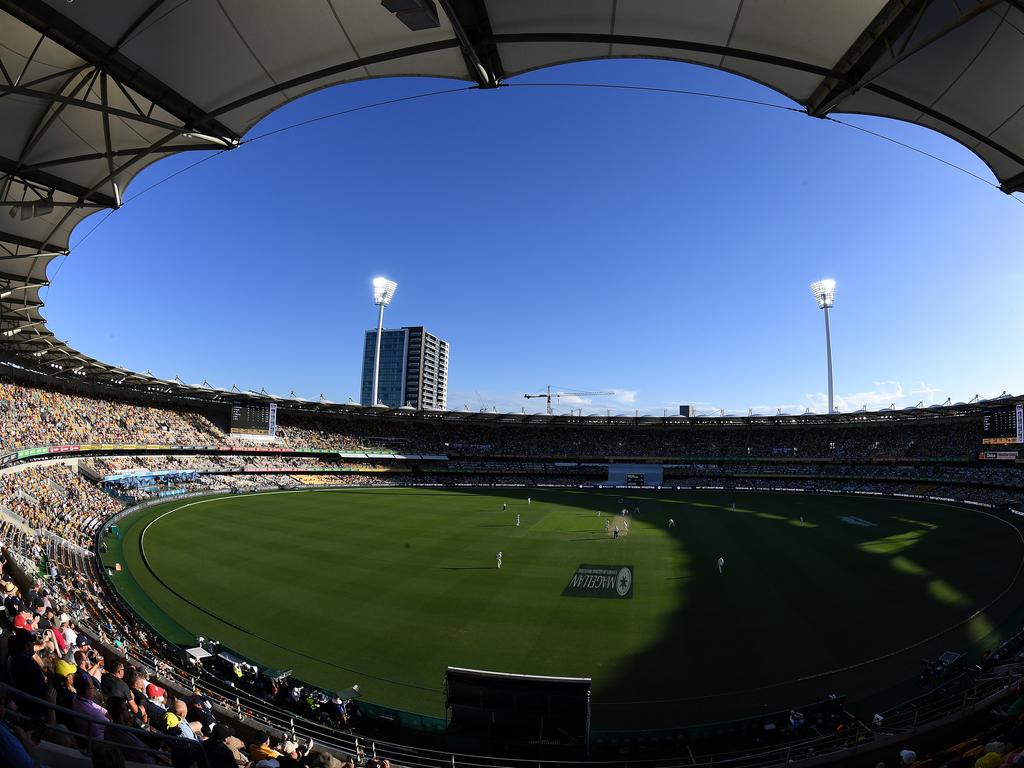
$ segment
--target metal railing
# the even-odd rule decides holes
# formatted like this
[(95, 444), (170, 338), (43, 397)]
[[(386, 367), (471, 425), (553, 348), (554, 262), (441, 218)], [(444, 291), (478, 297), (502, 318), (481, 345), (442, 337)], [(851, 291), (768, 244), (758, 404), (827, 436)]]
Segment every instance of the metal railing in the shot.
[[(211, 768), (200, 741), (191, 741), (179, 736), (168, 735), (119, 724), (79, 712), (33, 696), (11, 686), (0, 683), (0, 699), (10, 698), (20, 705), (16, 713), (8, 710), (5, 717), (12, 724), (32, 732), (33, 736), (50, 743), (76, 749), (84, 755), (92, 753), (96, 746), (105, 745), (118, 750), (129, 760), (140, 762), (139, 755), (149, 755), (156, 762), (176, 751), (187, 750), (190, 757), (200, 768)], [(121, 741), (112, 732), (123, 734)], [(94, 729), (103, 735), (94, 735)], [(29, 717), (24, 712), (33, 713)]]

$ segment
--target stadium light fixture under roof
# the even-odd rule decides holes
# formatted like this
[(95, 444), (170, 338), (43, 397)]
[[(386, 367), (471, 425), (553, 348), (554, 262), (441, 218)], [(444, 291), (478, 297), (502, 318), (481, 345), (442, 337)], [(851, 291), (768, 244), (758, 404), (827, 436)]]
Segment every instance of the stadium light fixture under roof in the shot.
[(824, 310), (825, 322), (827, 363), (828, 387), (828, 414), (835, 413), (834, 404), (834, 389), (829, 318), (829, 309), (834, 306), (836, 282), (832, 279), (823, 279), (812, 283), (810, 287), (815, 298), (818, 308)]

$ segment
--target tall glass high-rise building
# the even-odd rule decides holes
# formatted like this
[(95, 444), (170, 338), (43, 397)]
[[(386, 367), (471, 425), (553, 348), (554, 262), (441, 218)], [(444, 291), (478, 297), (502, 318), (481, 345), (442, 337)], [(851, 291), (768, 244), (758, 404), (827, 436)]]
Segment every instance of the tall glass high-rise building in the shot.
[[(379, 402), (393, 408), (408, 406), (419, 409), (442, 410), (447, 409), (447, 380), (449, 353), (449, 344), (428, 332), (422, 326), (397, 329), (385, 329), (382, 334), (378, 395)], [(360, 403), (364, 405), (371, 405), (372, 384), (377, 331), (373, 329), (365, 333)]]

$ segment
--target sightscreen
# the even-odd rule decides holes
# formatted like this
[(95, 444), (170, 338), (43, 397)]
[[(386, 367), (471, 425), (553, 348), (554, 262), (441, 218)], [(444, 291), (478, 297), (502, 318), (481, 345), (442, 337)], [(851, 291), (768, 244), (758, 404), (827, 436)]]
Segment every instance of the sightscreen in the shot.
[(1013, 405), (994, 408), (986, 408), (983, 412), (983, 428), (982, 443), (986, 445), (1001, 445), (1024, 444), (1024, 402)]
[(446, 703), (450, 713), (450, 728), (459, 733), (486, 741), (492, 746), (521, 755), (552, 758), (582, 758), (586, 756), (590, 726), (590, 679), (549, 677), (513, 674), (449, 667), (446, 676)]
[(277, 408), (276, 403), (263, 403), (240, 401), (232, 403), (230, 419), (230, 434), (263, 435), (272, 437), (276, 435)]

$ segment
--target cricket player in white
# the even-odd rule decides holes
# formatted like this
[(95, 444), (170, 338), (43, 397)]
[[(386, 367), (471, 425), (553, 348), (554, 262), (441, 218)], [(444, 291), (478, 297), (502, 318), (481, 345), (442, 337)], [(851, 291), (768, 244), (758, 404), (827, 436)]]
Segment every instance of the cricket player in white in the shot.
[(607, 519), (606, 518), (605, 524), (605, 528), (606, 532), (610, 532), (611, 528), (611, 521)]
[(521, 514), (517, 513), (515, 519), (515, 526), (518, 527), (520, 526), (520, 515)]
[(532, 500), (529, 496), (527, 500), (528, 505), (532, 504)]
[(675, 524), (674, 519), (670, 518), (668, 521), (668, 527), (671, 528), (675, 527)]
[(624, 534), (628, 534), (628, 521), (624, 520), (623, 521), (623, 530)]
[(502, 559), (502, 552), (500, 551), (496, 554), (497, 569), (501, 569)]
[[(723, 557), (719, 557), (717, 562), (720, 575), (722, 573), (724, 568), (725, 562)], [(500, 552), (499, 554), (499, 568), (500, 566)]]
[(507, 503), (503, 503), (503, 511), (507, 511)]

